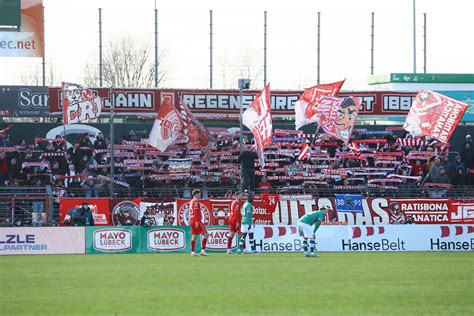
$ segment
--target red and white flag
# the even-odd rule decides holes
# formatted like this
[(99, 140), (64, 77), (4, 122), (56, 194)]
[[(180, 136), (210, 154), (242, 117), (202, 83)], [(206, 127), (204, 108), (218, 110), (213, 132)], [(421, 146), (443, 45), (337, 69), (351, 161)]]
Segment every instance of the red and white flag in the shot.
[(148, 144), (156, 148), (162, 152), (166, 150), (168, 146), (176, 142), (176, 141), (182, 134), (184, 125), (179, 112), (174, 106), (170, 97), (164, 97), (162, 100), (159, 112), (156, 118), (148, 139)]
[(305, 143), (302, 147), (300, 152), (297, 158), (297, 159), (301, 161), (304, 160), (309, 159), (311, 151), (311, 149), (309, 145)]
[(256, 147), (261, 166), (264, 167), (264, 159), (263, 150), (272, 143), (273, 132), (270, 105), (270, 85), (268, 84), (255, 98), (251, 104), (243, 114), (243, 124), (248, 127), (253, 134), (255, 139)]
[(298, 130), (303, 126), (309, 124), (317, 122), (316, 117), (316, 110), (320, 104), (321, 100), (324, 96), (336, 96), (345, 81), (345, 78), (344, 80), (337, 82), (326, 84), (317, 85), (310, 88), (305, 89), (303, 94), (298, 101), (295, 102), (295, 129)]
[(405, 130), (416, 136), (430, 136), (442, 142), (447, 143), (467, 108), (467, 104), (432, 91), (421, 90), (417, 95), (407, 116), (404, 126)]
[(197, 119), (191, 112), (186, 103), (180, 99), (177, 108), (173, 103), (172, 97), (165, 95), (162, 100), (159, 112), (149, 136), (148, 144), (156, 148), (162, 152), (166, 150), (169, 145), (178, 142), (186, 145), (191, 149), (199, 149), (209, 145), (209, 140), (212, 138), (209, 132)]
[(64, 82), (62, 82), (63, 104), (63, 123), (64, 125), (84, 122), (93, 119), (98, 118), (101, 112), (102, 106), (100, 97), (96, 95), (86, 86), (79, 84)]
[(351, 136), (353, 127), (357, 118), (361, 101), (359, 98), (353, 97), (323, 97), (319, 105), (316, 109), (314, 116), (317, 122), (326, 133), (343, 141), (347, 144)]
[(213, 138), (208, 130), (191, 112), (187, 104), (180, 98), (179, 101), (179, 110), (180, 114), (183, 124), (183, 129), (184, 143), (186, 143), (189, 148), (194, 149), (199, 149), (209, 146), (209, 141)]

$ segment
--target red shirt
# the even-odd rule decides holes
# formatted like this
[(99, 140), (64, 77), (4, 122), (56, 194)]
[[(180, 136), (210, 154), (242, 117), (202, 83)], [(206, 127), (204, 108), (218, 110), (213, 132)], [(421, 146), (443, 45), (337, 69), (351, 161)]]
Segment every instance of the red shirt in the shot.
[(190, 206), (189, 217), (190, 223), (201, 222), (202, 218), (201, 217), (200, 204), (198, 199), (192, 199), (190, 202)]
[(229, 217), (229, 221), (236, 222), (241, 222), (242, 216), (240, 208), (240, 202), (236, 200), (233, 200), (231, 204), (231, 208)]

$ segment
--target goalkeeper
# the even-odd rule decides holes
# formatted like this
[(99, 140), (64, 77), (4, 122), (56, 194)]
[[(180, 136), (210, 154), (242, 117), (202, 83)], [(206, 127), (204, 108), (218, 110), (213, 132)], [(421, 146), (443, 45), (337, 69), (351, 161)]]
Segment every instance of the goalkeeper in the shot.
[[(304, 238), (303, 244), (304, 256), (307, 257), (317, 257), (315, 250), (315, 233), (320, 226), (324, 217), (328, 213), (329, 207), (324, 205), (319, 209), (321, 210), (308, 213), (299, 219), (297, 224), (299, 235)], [(312, 227), (314, 224), (314, 230)], [(307, 246), (309, 241), (309, 247)]]

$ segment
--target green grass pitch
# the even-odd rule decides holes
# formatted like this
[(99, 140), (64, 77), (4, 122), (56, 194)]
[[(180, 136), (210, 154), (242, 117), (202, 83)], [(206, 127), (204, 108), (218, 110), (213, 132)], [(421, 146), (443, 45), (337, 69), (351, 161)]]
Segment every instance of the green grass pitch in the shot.
[(470, 252), (441, 253), (320, 253), (320, 258), (306, 258), (300, 253), (285, 254), (237, 255), (212, 254), (208, 257), (191, 257), (187, 254), (16, 256), (0, 256), (0, 315), (35, 314), (79, 315), (86, 314), (115, 315), (195, 315), (199, 314), (226, 315), (240, 314), (293, 315), (313, 314), (332, 315), (474, 315), (474, 254)]

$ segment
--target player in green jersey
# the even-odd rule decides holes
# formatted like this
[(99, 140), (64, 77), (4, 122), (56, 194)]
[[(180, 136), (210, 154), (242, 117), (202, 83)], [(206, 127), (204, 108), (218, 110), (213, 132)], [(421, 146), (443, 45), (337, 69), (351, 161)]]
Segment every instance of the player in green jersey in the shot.
[(251, 193), (247, 193), (247, 200), (241, 209), (242, 214), (241, 231), (241, 240), (240, 238), (238, 253), (242, 253), (242, 247), (244, 246), (246, 237), (248, 234), (251, 248), (253, 254), (258, 254), (255, 243), (254, 236), (254, 228), (255, 228), (252, 216), (253, 209), (252, 205), (253, 201), (253, 197)]
[[(299, 235), (304, 238), (303, 244), (303, 248), (305, 257), (316, 257), (317, 255), (315, 251), (315, 233), (320, 226), (324, 217), (328, 213), (329, 207), (324, 205), (319, 209), (321, 210), (308, 213), (299, 219), (297, 224)], [(309, 241), (309, 247), (307, 246)], [(311, 227), (314, 225), (314, 228)]]

